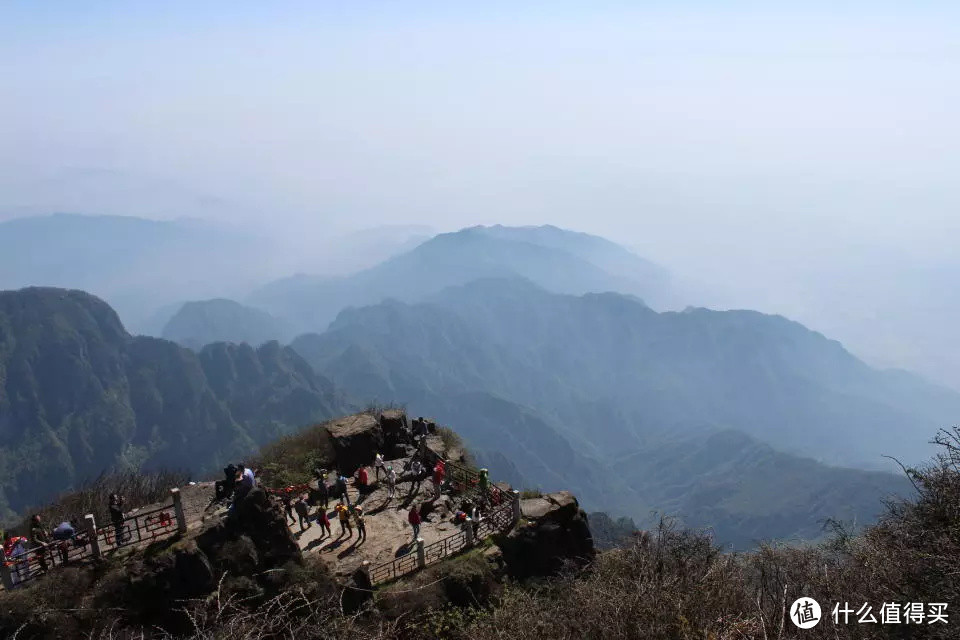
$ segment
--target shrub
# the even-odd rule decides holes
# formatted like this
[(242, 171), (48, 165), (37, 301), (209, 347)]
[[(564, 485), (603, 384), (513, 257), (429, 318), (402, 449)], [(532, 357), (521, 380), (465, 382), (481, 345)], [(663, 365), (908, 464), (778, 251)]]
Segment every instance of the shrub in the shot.
[[(175, 471), (161, 470), (143, 473), (131, 471), (102, 475), (82, 486), (79, 490), (61, 495), (57, 500), (46, 506), (28, 511), (29, 514), (39, 513), (44, 522), (51, 526), (74, 517), (81, 518), (86, 514), (93, 513), (98, 522), (108, 522), (108, 503), (110, 494), (118, 493), (125, 497), (124, 510), (129, 510), (168, 500), (170, 489), (185, 484), (189, 479), (189, 473)], [(13, 529), (25, 533), (29, 528), (29, 517)]]
[(335, 458), (333, 447), (325, 427), (327, 423), (322, 423), (305, 428), (297, 433), (282, 437), (263, 448), (257, 458), (250, 464), (259, 469), (260, 480), (266, 485), (277, 487), (304, 484), (313, 479), (312, 469), (320, 467), (330, 468)]

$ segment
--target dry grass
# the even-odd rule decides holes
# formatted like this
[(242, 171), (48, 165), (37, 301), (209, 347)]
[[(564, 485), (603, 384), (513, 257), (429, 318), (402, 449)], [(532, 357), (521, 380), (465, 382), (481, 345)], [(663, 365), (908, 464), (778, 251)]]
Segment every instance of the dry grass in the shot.
[[(74, 518), (82, 519), (85, 514), (93, 513), (98, 522), (108, 523), (108, 503), (110, 494), (119, 492), (125, 499), (124, 510), (129, 510), (169, 499), (169, 489), (185, 484), (190, 478), (186, 472), (162, 471), (139, 473), (133, 471), (102, 475), (76, 491), (65, 494), (49, 505), (29, 511), (30, 515), (39, 513), (43, 521), (52, 527), (57, 523)], [(25, 532), (29, 530), (29, 517), (10, 530)]]
[(331, 468), (335, 457), (333, 447), (325, 427), (329, 423), (322, 423), (305, 428), (297, 433), (280, 438), (265, 447), (251, 464), (259, 470), (260, 479), (265, 485), (277, 487), (304, 484), (313, 479), (313, 468)]
[[(331, 580), (309, 570), (248, 597), (242, 589), (221, 587), (202, 600), (183, 604), (189, 624), (181, 637), (203, 639), (295, 638), (302, 640), (325, 638), (429, 638), (537, 640), (564, 638), (723, 640), (798, 638), (844, 640), (867, 638), (956, 638), (955, 619), (948, 625), (834, 625), (830, 617), (834, 602), (849, 602), (855, 609), (867, 602), (877, 611), (884, 602), (946, 602), (952, 619), (960, 594), (960, 431), (955, 429), (938, 435), (943, 453), (926, 468), (907, 470), (918, 491), (913, 499), (889, 504), (886, 516), (858, 536), (838, 528), (828, 543), (807, 548), (766, 545), (750, 553), (724, 554), (705, 532), (678, 529), (666, 520), (655, 530), (636, 537), (630, 547), (601, 554), (585, 570), (527, 584), (499, 583), (481, 553), (473, 553), (432, 568), (383, 591), (357, 615), (343, 615), (340, 588)], [(26, 591), (7, 595), (0, 610), (0, 636), (27, 622), (19, 638), (54, 638), (59, 630), (99, 638), (164, 637), (163, 633), (101, 616), (81, 624), (53, 610), (72, 600), (63, 590), (30, 600)], [(790, 602), (803, 595), (820, 601), (825, 619), (816, 627), (800, 633), (788, 619)], [(67, 581), (64, 590), (83, 589), (86, 583)]]

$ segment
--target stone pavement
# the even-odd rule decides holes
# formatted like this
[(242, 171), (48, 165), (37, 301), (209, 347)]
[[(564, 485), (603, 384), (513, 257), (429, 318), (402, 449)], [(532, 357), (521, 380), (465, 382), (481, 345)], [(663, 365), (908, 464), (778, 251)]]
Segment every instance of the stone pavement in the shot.
[[(328, 511), (333, 536), (327, 536), (315, 521), (317, 509), (311, 509), (312, 526), (301, 533), (299, 524), (289, 525), (306, 557), (313, 553), (332, 565), (337, 574), (350, 574), (365, 561), (369, 561), (372, 567), (409, 552), (415, 552), (411, 527), (407, 520), (410, 507), (432, 501), (433, 484), (430, 479), (423, 480), (417, 491), (414, 482), (398, 481), (394, 499), (389, 498), (385, 479), (378, 484), (375, 480), (375, 469), (367, 467), (373, 490), (362, 499), (352, 480), (348, 486), (348, 493), (353, 504), (359, 500), (364, 511), (367, 539), (359, 542), (355, 524), (352, 535), (341, 535), (334, 507), (338, 501), (331, 499)], [(459, 506), (459, 501), (445, 494), (436, 504), (436, 508), (422, 521), (420, 535), (427, 545), (459, 531), (459, 527), (452, 522), (453, 511)], [(388, 460), (398, 472), (404, 468), (407, 459)]]

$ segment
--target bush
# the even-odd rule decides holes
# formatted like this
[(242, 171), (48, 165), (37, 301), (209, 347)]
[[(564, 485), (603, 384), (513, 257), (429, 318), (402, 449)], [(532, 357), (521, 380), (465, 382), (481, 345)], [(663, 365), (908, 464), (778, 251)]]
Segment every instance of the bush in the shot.
[[(170, 496), (170, 489), (185, 484), (189, 479), (189, 474), (182, 472), (162, 470), (153, 472), (141, 473), (132, 471), (102, 475), (86, 484), (76, 491), (62, 495), (54, 502), (46, 506), (28, 511), (32, 515), (38, 512), (47, 526), (53, 526), (57, 523), (74, 518), (82, 519), (85, 514), (93, 513), (98, 522), (108, 522), (108, 505), (110, 493), (118, 493), (125, 497), (124, 510), (129, 510), (168, 500)], [(12, 530), (26, 534), (29, 529), (29, 516)]]
[(297, 433), (280, 438), (263, 448), (257, 458), (250, 464), (259, 469), (260, 480), (267, 486), (279, 487), (304, 484), (313, 479), (313, 468), (331, 468), (335, 459), (333, 447), (325, 427), (327, 423), (322, 423), (305, 428)]

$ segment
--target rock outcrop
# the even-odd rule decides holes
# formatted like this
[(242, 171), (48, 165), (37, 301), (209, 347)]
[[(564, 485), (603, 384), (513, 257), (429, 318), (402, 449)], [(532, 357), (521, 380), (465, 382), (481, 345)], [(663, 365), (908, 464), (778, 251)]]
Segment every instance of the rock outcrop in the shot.
[(575, 497), (570, 492), (563, 491), (536, 498), (521, 500), (521, 512), (528, 523), (519, 527), (505, 539), (499, 542), (508, 574), (517, 579), (556, 574), (563, 566), (584, 564), (594, 557), (595, 552), (586, 514), (580, 507)]
[[(408, 424), (406, 413), (400, 409), (390, 409), (382, 412), (380, 416), (380, 424), (384, 438), (384, 445), (387, 452), (392, 452), (396, 449), (404, 447), (413, 444), (413, 435)], [(400, 457), (404, 454), (402, 452), (400, 456), (391, 455), (391, 457)]]
[(365, 413), (361, 413), (334, 420), (327, 424), (326, 429), (330, 436), (339, 469), (344, 475), (350, 476), (361, 466), (372, 464), (376, 452), (384, 450), (385, 441), (383, 429), (375, 416)]
[(219, 565), (243, 574), (248, 574), (281, 566), (288, 562), (302, 563), (302, 555), (298, 544), (287, 526), (285, 517), (263, 489), (258, 488), (251, 491), (234, 505), (233, 510), (226, 519), (200, 533), (197, 537), (197, 545)]

